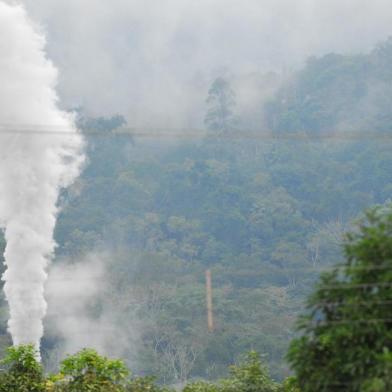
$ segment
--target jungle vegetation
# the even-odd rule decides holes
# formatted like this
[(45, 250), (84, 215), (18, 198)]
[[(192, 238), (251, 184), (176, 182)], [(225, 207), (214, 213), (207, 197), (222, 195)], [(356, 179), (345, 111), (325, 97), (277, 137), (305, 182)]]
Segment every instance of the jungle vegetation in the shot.
[[(380, 218), (368, 218), (380, 228), (353, 235), (344, 248), (341, 244), (344, 233), (352, 230), (354, 221), (371, 205), (386, 205), (392, 193), (391, 115), (392, 93), (392, 40), (388, 40), (367, 54), (349, 55), (333, 54), (309, 59), (303, 69), (278, 82), (269, 97), (258, 104), (262, 115), (256, 128), (251, 114), (244, 114), (236, 105), (235, 87), (222, 77), (213, 81), (206, 100), (206, 132), (174, 140), (147, 140), (120, 131), (127, 121), (120, 115), (109, 118), (88, 118), (81, 113), (78, 123), (85, 134), (88, 162), (80, 179), (62, 195), (60, 213), (56, 230), (56, 263), (67, 262), (76, 263), (90, 254), (105, 254), (105, 281), (91, 308), (91, 317), (98, 320), (103, 309), (112, 309), (113, 324), (140, 331), (137, 341), (125, 341), (123, 358), (127, 364), (133, 363), (135, 374), (155, 375), (158, 382), (169, 385), (201, 379), (213, 381), (226, 378), (236, 383), (241, 371), (228, 373), (228, 366), (238, 362), (244, 352), (255, 351), (265, 355), (273, 379), (281, 382), (291, 374), (285, 355), (293, 339), (288, 358), (304, 391), (311, 391), (318, 376), (325, 371), (324, 363), (314, 364), (319, 350), (325, 350), (325, 360), (341, 372), (335, 380), (342, 384), (362, 381), (363, 371), (354, 361), (343, 367), (339, 340), (369, 347), (370, 352), (352, 352), (353, 356), (390, 365), (390, 348), (367, 333), (370, 328), (383, 334), (391, 326), (370, 325), (358, 332), (356, 324), (328, 329), (323, 322), (360, 318), (369, 311), (368, 307), (322, 307), (320, 301), (341, 303), (343, 292), (351, 302), (367, 296), (367, 291), (353, 292), (349, 290), (325, 291), (315, 284), (322, 273), (321, 284), (345, 285), (335, 265), (348, 260), (343, 269), (348, 281), (360, 284), (391, 279), (378, 270), (362, 274), (349, 266), (380, 263), (379, 255), (389, 263), (392, 257), (379, 247), (390, 246), (391, 232), (380, 227), (387, 224)], [(212, 334), (206, 327), (204, 273), (206, 269), (212, 270), (215, 330)], [(390, 368), (375, 365), (366, 383), (372, 391), (381, 391)], [(43, 342), (43, 361), (50, 362), (62, 337), (48, 333)], [(10, 343), (6, 330), (7, 306), (2, 298), (1, 306), (0, 343), (4, 350)], [(7, 362), (17, 372), (18, 355), (26, 354), (32, 364), (34, 355), (29, 348), (9, 352)], [(218, 383), (208, 388), (204, 381), (187, 387), (186, 391), (230, 391)], [(305, 299), (312, 293), (309, 312), (299, 332), (295, 326), (298, 316), (303, 313)], [(34, 363), (31, 379), (41, 386), (42, 368)], [(114, 378), (121, 384), (126, 369), (116, 361)], [(77, 365), (78, 358), (67, 368), (70, 361), (62, 363), (60, 373), (68, 376), (67, 370)], [(374, 307), (376, 320), (388, 312), (388, 307)], [(267, 389), (242, 389), (246, 391), (273, 391), (278, 385), (269, 380)], [(390, 296), (390, 287), (373, 295)], [(380, 235), (383, 240), (367, 239), (366, 234)], [(91, 350), (76, 355), (90, 355), (99, 360)], [(4, 240), (0, 237), (0, 250), (4, 249)], [(310, 377), (309, 369), (315, 369), (315, 377)]]

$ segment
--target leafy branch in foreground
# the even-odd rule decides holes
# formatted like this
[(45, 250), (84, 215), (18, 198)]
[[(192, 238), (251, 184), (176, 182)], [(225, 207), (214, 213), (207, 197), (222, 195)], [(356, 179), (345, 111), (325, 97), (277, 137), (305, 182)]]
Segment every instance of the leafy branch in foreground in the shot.
[(344, 245), (346, 258), (345, 264), (328, 273), (322, 275), (318, 287), (308, 302), (308, 313), (300, 320), (299, 327), (304, 335), (292, 341), (288, 356), (289, 361), (296, 373), (299, 386), (303, 392), (332, 391), (363, 392), (378, 392), (392, 390), (392, 321), (391, 317), (392, 299), (392, 204), (370, 210), (360, 224), (357, 231), (348, 234)]
[(45, 391), (45, 380), (42, 365), (37, 361), (38, 353), (33, 345), (28, 345), (24, 346), (17, 346), (8, 348), (6, 356), (0, 363), (1, 367), (0, 380), (0, 392), (8, 392), (12, 391), (25, 392), (38, 392)]

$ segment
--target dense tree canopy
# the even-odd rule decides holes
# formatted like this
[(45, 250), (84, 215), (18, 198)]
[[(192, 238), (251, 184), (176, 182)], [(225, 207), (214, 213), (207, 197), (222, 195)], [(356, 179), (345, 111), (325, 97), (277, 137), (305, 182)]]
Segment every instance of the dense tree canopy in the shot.
[(374, 132), (390, 132), (392, 95), (390, 63), (392, 58), (392, 37), (377, 46), (370, 54), (352, 55), (340, 55), (331, 53), (320, 58), (310, 58), (305, 68), (298, 73), (295, 77), (285, 84), (267, 106), (268, 125), (276, 132), (281, 133), (303, 132), (312, 137), (316, 137), (321, 134), (330, 134), (338, 131), (342, 133), (357, 131), (363, 131), (369, 135), (369, 139)]
[[(390, 65), (392, 43), (390, 39), (367, 55), (331, 55), (310, 59), (303, 69), (284, 80), (268, 100), (255, 103), (266, 119), (255, 128), (253, 122), (263, 116), (245, 116), (235, 104), (234, 82), (216, 79), (207, 95), (206, 119), (207, 137), (182, 140), (145, 140), (116, 132), (126, 121), (120, 116), (93, 119), (81, 117), (79, 125), (85, 133), (88, 162), (80, 179), (60, 197), (61, 210), (56, 228), (56, 263), (78, 264), (91, 254), (104, 259), (105, 273), (96, 296), (89, 304), (88, 315), (98, 323), (105, 311), (110, 315), (113, 324), (128, 332), (121, 342), (124, 357), (128, 362), (137, 357), (135, 372), (139, 374), (155, 374), (160, 382), (180, 383), (193, 378), (218, 379), (227, 375), (227, 366), (236, 362), (240, 354), (253, 349), (267, 356), (273, 378), (282, 380), (290, 372), (284, 358), (289, 342), (295, 334), (293, 325), (320, 272), (331, 269), (335, 263), (342, 260), (340, 238), (362, 210), (374, 204), (384, 204), (392, 195), (392, 163), (390, 129), (390, 110), (392, 77)], [(206, 328), (204, 274), (206, 268), (211, 268), (213, 279), (213, 299), (216, 330), (212, 335)], [(43, 346), (43, 359), (47, 365), (64, 339), (47, 325)], [(0, 348), (11, 344), (6, 331), (7, 306), (0, 298)], [(237, 121), (237, 110), (245, 127), (250, 122), (255, 130), (270, 129), (272, 134), (256, 133), (252, 139), (241, 138), (241, 130)], [(210, 137), (228, 131), (234, 137)], [(132, 335), (133, 327), (140, 332), (136, 340)], [(4, 250), (4, 241), (0, 235), (0, 250)], [(113, 343), (118, 337), (108, 334)], [(357, 133), (348, 139), (348, 132)]]
[[(220, 378), (241, 353), (253, 349), (268, 354), (273, 376), (281, 378), (289, 372), (283, 358), (293, 332), (294, 321), (320, 272), (342, 260), (341, 237), (362, 210), (376, 203), (384, 203), (390, 196), (392, 188), (392, 161), (390, 139), (323, 139), (318, 136), (327, 129), (339, 130), (337, 125), (349, 121), (351, 129), (362, 131), (355, 119), (358, 112), (371, 123), (387, 118), (371, 111), (369, 101), (388, 94), (389, 83), (382, 82), (374, 97), (370, 94), (371, 82), (381, 71), (368, 75), (367, 67), (387, 67), (385, 60), (391, 44), (387, 42), (368, 55), (354, 56), (332, 55), (310, 60), (307, 66), (281, 88), (266, 109), (267, 115), (274, 104), (273, 130), (279, 135), (289, 130), (282, 125), (287, 120), (296, 138), (261, 139), (248, 140), (207, 138), (174, 144), (130, 139), (116, 134), (115, 127), (123, 125), (121, 118), (84, 120), (88, 136), (89, 163), (81, 179), (63, 198), (68, 201), (63, 209), (56, 230), (59, 258), (81, 258), (93, 250), (104, 248), (110, 255), (106, 279), (116, 290), (99, 298), (102, 307), (110, 307), (121, 314), (117, 322), (131, 326), (135, 316), (144, 327), (138, 349), (140, 371), (156, 374), (163, 381), (181, 382), (190, 377)], [(234, 94), (228, 80), (214, 81), (208, 96), (207, 117), (215, 113), (219, 105), (226, 105), (224, 122), (234, 120)], [(207, 333), (205, 319), (204, 272), (209, 267), (213, 273), (214, 304), (217, 332), (211, 335)], [(136, 295), (142, 306), (131, 308), (121, 302)], [(93, 129), (97, 129), (103, 135), (94, 137)], [(358, 109), (365, 101), (368, 111)], [(289, 111), (298, 117), (289, 121)]]

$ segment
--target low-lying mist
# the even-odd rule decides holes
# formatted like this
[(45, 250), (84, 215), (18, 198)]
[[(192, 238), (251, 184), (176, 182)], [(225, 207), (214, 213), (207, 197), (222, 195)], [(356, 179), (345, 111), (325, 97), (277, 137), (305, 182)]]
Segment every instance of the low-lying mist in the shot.
[(367, 51), (391, 34), (392, 8), (387, 0), (322, 0), (318, 1), (300, 0), (248, 0), (240, 2), (236, 0), (180, 0), (158, 1), (116, 0), (108, 2), (69, 0), (64, 1), (38, 0), (24, 0), (31, 14), (45, 27), (48, 37), (48, 52), (61, 71), (59, 89), (63, 104), (67, 107), (83, 106), (89, 115), (98, 116), (122, 112), (133, 127), (200, 127), (206, 92), (212, 80), (227, 70), (234, 75), (245, 78), (254, 73), (264, 74), (270, 71), (285, 75), (302, 66), (308, 57), (332, 52), (351, 53)]
[(110, 277), (110, 260), (117, 256), (103, 252), (91, 252), (74, 262), (68, 259), (62, 259), (51, 267), (45, 289), (45, 293), (48, 304), (48, 312), (45, 322), (44, 360), (51, 369), (59, 360), (84, 348), (91, 347), (103, 354), (114, 357), (125, 358), (134, 368), (137, 346), (137, 340), (140, 333), (137, 319), (132, 320), (132, 315), (137, 309), (134, 298), (130, 297), (128, 303), (120, 301), (119, 294), (111, 284)]

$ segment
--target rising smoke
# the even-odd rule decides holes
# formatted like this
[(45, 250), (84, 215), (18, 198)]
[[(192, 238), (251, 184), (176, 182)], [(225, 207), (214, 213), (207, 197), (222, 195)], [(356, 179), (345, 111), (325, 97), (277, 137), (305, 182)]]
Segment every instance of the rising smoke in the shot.
[[(8, 326), (14, 345), (33, 343), (38, 347), (43, 333), (43, 320), (47, 307), (44, 295), (44, 286), (47, 276), (46, 269), (53, 255), (55, 245), (53, 234), (58, 210), (57, 201), (61, 188), (69, 186), (78, 174), (83, 161), (82, 148), (82, 139), (73, 125), (72, 116), (58, 109), (55, 88), (57, 80), (57, 71), (45, 54), (45, 39), (39, 28), (32, 23), (21, 5), (9, 5), (0, 1), (0, 146), (0, 226), (4, 231), (6, 242), (5, 258), (6, 270), (3, 276), (5, 293), (9, 306), (10, 315)], [(46, 133), (40, 125), (56, 130), (55, 134)], [(41, 132), (37, 134), (37, 126)]]

